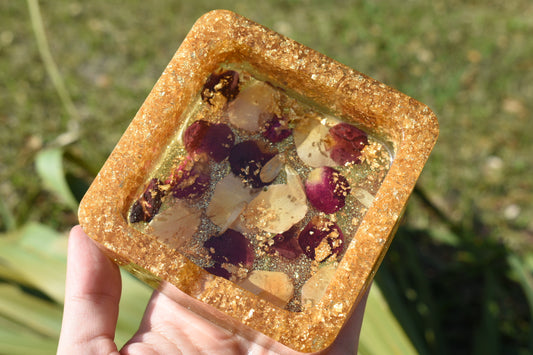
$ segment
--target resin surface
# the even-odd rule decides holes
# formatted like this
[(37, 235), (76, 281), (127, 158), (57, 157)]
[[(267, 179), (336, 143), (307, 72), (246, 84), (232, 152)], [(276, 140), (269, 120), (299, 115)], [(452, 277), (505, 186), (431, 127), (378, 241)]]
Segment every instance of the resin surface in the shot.
[[(392, 161), (390, 150), (377, 138), (354, 125), (302, 102), (269, 83), (258, 79), (247, 71), (231, 65), (219, 69), (210, 75), (177, 129), (175, 135), (145, 183), (140, 197), (133, 204), (129, 213), (129, 223), (143, 233), (151, 234), (187, 257), (197, 265), (291, 311), (299, 311), (318, 303), (355, 233), (366, 211), (371, 205)], [(137, 217), (144, 204), (146, 218)]]

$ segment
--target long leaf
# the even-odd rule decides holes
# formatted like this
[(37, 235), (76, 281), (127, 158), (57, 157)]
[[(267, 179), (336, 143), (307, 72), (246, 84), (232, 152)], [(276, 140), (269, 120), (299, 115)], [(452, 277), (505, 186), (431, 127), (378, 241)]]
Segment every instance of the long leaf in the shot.
[(28, 335), (26, 334), (7, 334), (0, 330), (0, 354), (19, 355), (26, 355), (30, 354), (35, 355), (52, 355), (56, 353), (57, 347), (57, 339), (42, 337), (35, 334)]
[[(60, 329), (62, 303), (64, 299), (66, 260), (66, 244), (67, 240), (66, 235), (41, 224), (30, 224), (12, 233), (5, 234), (0, 237), (0, 277), (15, 284), (39, 291), (49, 296), (57, 302), (56, 306), (57, 316), (52, 327), (45, 330), (35, 326), (35, 319), (42, 317), (49, 318), (50, 312), (50, 304), (38, 297), (23, 292), (17, 287), (10, 285), (5, 285), (6, 289), (0, 289), (0, 312), (0, 330), (8, 322), (15, 320), (15, 324), (20, 324), (20, 328), (13, 328), (12, 332), (0, 332), (0, 354), (35, 353), (24, 349), (31, 349), (31, 344), (38, 344), (50, 341), (41, 339), (42, 332), (51, 335), (55, 343)], [(137, 330), (144, 313), (145, 308), (153, 290), (125, 271), (122, 271), (122, 284), (123, 288), (116, 333), (116, 341), (120, 348)], [(6, 348), (1, 340), (3, 336), (9, 339), (9, 334), (14, 334), (19, 338), (28, 337), (27, 347), (22, 347), (16, 351), (11, 347)], [(28, 305), (31, 312), (25, 311), (15, 312), (24, 308)], [(17, 342), (10, 342), (11, 346), (16, 346)]]
[(413, 316), (409, 311), (401, 295), (403, 291), (388, 268), (382, 265), (377, 273), (374, 285), (378, 284), (382, 294), (386, 294), (386, 300), (389, 308), (397, 320), (402, 326), (403, 331), (405, 332), (415, 348), (418, 354), (426, 355), (431, 353), (428, 349), (415, 318)]
[(48, 148), (40, 151), (36, 157), (36, 166), (37, 172), (42, 179), (45, 187), (47, 189), (53, 193), (64, 203), (68, 206), (75, 212), (77, 212), (78, 204), (70, 189), (66, 180), (63, 165), (63, 161), (62, 157), (63, 153), (62, 149), (58, 148)]
[[(48, 294), (60, 303), (63, 299), (64, 277), (66, 262), (66, 239), (62, 233), (58, 233), (43, 225), (30, 224), (14, 235), (9, 235), (0, 240), (0, 259), (7, 261), (8, 269), (24, 278), (26, 285)], [(417, 354), (413, 346), (389, 308), (377, 284), (375, 282), (368, 298), (360, 344), (360, 354)], [(0, 313), (9, 318), (16, 319), (17, 323), (25, 325), (32, 331), (49, 335), (57, 342), (60, 326), (60, 306), (53, 307), (47, 302), (23, 292), (11, 286), (0, 289), (0, 299), (4, 301), (0, 306)], [(123, 289), (116, 335), (116, 341), (120, 348), (134, 333), (140, 324), (147, 303), (153, 290), (122, 270)], [(16, 337), (28, 340), (25, 345), (19, 348), (8, 348), (0, 346), (1, 352), (10, 349), (9, 353), (23, 353), (34, 344), (49, 344), (50, 340), (31, 334), (24, 334), (17, 332)], [(16, 346), (17, 342), (10, 342), (11, 346)], [(26, 353), (36, 353), (30, 350)], [(4, 333), (5, 338), (10, 338)], [(0, 344), (2, 337), (0, 332)]]
[[(508, 257), (508, 262), (511, 268), (518, 278), (518, 281), (521, 285), (523, 291), (527, 300), (529, 306), (529, 310), (531, 318), (533, 318), (533, 278), (531, 275), (531, 267), (527, 268), (527, 263), (522, 260), (518, 256), (514, 254), (510, 254)], [(533, 327), (530, 327), (530, 333), (529, 350), (533, 352)]]
[(389, 308), (385, 299), (382, 294), (378, 285), (374, 282), (369, 294), (361, 331), (359, 347), (359, 354), (366, 355), (394, 354), (403, 355), (417, 354), (416, 350)]
[(19, 230), (0, 238), (0, 269), (7, 279), (38, 290), (44, 293), (59, 303), (63, 303), (64, 293), (64, 284), (66, 265), (66, 239), (64, 235), (40, 224), (31, 224)]
[(56, 338), (59, 336), (59, 332), (62, 312), (61, 307), (55, 304), (51, 303), (29, 294), (12, 285), (6, 284), (0, 284), (0, 315), (6, 318), (11, 319), (16, 322), (24, 325), (36, 332), (45, 336)]
[(472, 354), (482, 355), (501, 354), (501, 344), (498, 326), (499, 313), (497, 305), (496, 294), (496, 290), (498, 286), (493, 271), (489, 269), (484, 272), (484, 286), (483, 299), (480, 300), (480, 304), (482, 308), (482, 319), (474, 334)]
[(0, 216), (5, 229), (8, 231), (13, 230), (15, 227), (15, 218), (14, 216), (3, 199), (0, 199)]
[(68, 91), (57, 65), (52, 56), (44, 27), (38, 0), (27, 0), (27, 4), (30, 16), (30, 19), (37, 45), (38, 50), (47, 73), (50, 78), (55, 89), (58, 94), (61, 101), (69, 116), (73, 120), (79, 121), (80, 117), (79, 113), (76, 108)]

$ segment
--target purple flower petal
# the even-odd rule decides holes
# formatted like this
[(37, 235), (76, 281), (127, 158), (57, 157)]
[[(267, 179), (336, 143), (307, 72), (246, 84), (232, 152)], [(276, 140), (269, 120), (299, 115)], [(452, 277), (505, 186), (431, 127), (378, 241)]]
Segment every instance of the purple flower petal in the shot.
[(256, 141), (248, 140), (235, 145), (230, 152), (229, 161), (233, 174), (242, 178), (244, 182), (255, 188), (266, 186), (268, 184), (261, 180), (260, 175), (261, 170), (268, 161), (274, 157), (277, 153), (268, 152), (263, 150)]
[(281, 118), (274, 114), (273, 114), (271, 119), (265, 123), (265, 127), (262, 133), (262, 135), (268, 139), (271, 143), (277, 143), (282, 141), (291, 135), (292, 131), (288, 125), (287, 119), (282, 117)]
[(363, 149), (368, 143), (367, 134), (363, 131), (348, 123), (340, 123), (330, 128), (329, 133), (331, 137), (330, 156), (333, 161), (340, 165), (344, 165), (348, 163), (352, 163), (357, 164), (361, 163), (359, 158)]
[(213, 266), (205, 268), (204, 269), (212, 274), (214, 274), (216, 276), (222, 277), (229, 280), (231, 276), (231, 274), (227, 269), (223, 268), (221, 264), (217, 263), (216, 262)]
[(342, 251), (344, 243), (344, 237), (340, 228), (336, 223), (324, 218), (316, 216), (311, 219), (311, 220), (301, 232), (298, 238), (298, 242), (305, 255), (311, 259), (320, 262), (324, 261), (333, 255), (337, 255)]
[(330, 167), (321, 167), (311, 171), (305, 184), (306, 195), (310, 203), (317, 209), (322, 212), (330, 214), (339, 211), (345, 204), (345, 199), (351, 190), (347, 179), (336, 170)]
[(193, 123), (185, 130), (183, 138), (185, 149), (191, 154), (196, 154), (207, 153), (215, 162), (220, 162), (229, 156), (230, 151), (234, 144), (235, 137), (230, 127), (223, 123), (213, 123), (203, 120), (198, 120)]
[(274, 243), (272, 246), (273, 250), (277, 251), (279, 255), (286, 258), (291, 260), (296, 258), (303, 253), (298, 243), (298, 237), (296, 239), (297, 231), (294, 227), (281, 234), (276, 235), (273, 239)]
[(200, 156), (196, 156), (194, 157), (187, 157), (176, 169), (166, 183), (170, 185), (170, 191), (172, 192), (173, 196), (179, 199), (195, 199), (200, 197), (208, 190), (210, 183), (210, 179), (209, 168), (207, 158)]
[(214, 262), (222, 264), (227, 263), (234, 265), (241, 265), (249, 268), (253, 263), (254, 259), (254, 253), (250, 241), (241, 233), (231, 229), (227, 229), (224, 233), (218, 236), (213, 236), (204, 243), (204, 247), (206, 248)]

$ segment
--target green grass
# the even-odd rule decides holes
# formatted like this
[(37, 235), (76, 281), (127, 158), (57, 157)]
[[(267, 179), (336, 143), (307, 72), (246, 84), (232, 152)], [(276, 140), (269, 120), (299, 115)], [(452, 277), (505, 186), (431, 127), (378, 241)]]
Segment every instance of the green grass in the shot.
[[(2, 87), (0, 94), (0, 231), (16, 230), (34, 221), (63, 232), (77, 221), (71, 204), (45, 188), (34, 163), (39, 153), (57, 143), (57, 137), (78, 124), (79, 138), (63, 150), (64, 176), (78, 199), (107, 157), (196, 18), (215, 7), (233, 10), (326, 54), (429, 105), (438, 115), (441, 129), (439, 141), (421, 177), (403, 223), (378, 276), (378, 282), (393, 312), (419, 353), (525, 353), (533, 350), (532, 307), (533, 213), (533, 142), (533, 7), (529, 0), (490, 1), (316, 1), (184, 1), (126, 2), (119, 5), (100, 0), (88, 2), (40, 2), (40, 9), (50, 52), (74, 109), (68, 105), (40, 54), (26, 1), (5, 1), (0, 3), (0, 80)], [(0, 282), (8, 277), (0, 274)]]

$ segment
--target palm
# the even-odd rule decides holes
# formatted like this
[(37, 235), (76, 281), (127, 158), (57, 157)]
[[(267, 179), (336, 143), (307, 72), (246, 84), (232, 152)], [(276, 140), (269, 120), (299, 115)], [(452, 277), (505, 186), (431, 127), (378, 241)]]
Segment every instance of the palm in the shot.
[[(239, 336), (219, 327), (195, 314), (173, 300), (189, 297), (170, 285), (165, 286), (165, 293), (155, 291), (150, 300), (138, 331), (119, 353), (113, 340), (116, 326), (121, 286), (120, 273), (117, 266), (104, 256), (99, 249), (85, 234), (80, 228), (76, 227), (71, 232), (69, 243), (65, 308), (58, 354), (175, 354), (300, 354), (260, 335), (252, 340)], [(348, 354), (355, 352), (364, 308), (364, 301), (357, 310), (328, 353)], [(168, 297), (164, 294), (171, 294), (172, 298)]]
[[(150, 301), (143, 320), (140, 329), (122, 350), (121, 354), (145, 354), (149, 353), (164, 354), (241, 354), (247, 353), (262, 354), (270, 353), (268, 349), (255, 343), (231, 333), (201, 318), (173, 301), (161, 293), (155, 292)], [(290, 352), (287, 348), (287, 354), (297, 352)], [(277, 349), (274, 353), (280, 353)]]

